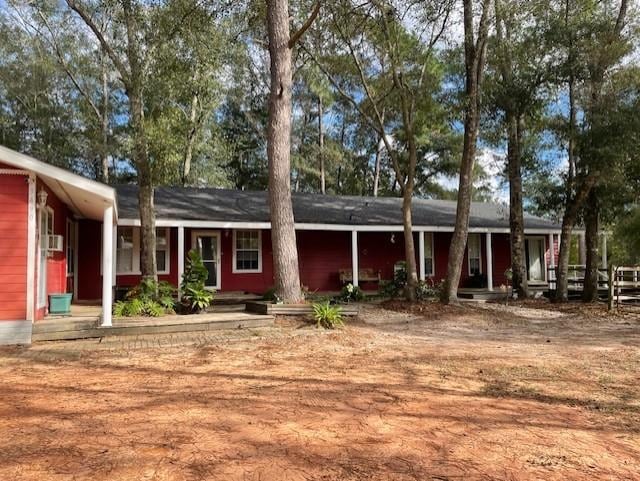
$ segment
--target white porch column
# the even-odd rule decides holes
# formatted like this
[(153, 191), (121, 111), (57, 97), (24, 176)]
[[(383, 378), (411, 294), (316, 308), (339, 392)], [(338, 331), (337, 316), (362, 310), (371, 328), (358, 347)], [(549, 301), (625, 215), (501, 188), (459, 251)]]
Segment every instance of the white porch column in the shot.
[(425, 232), (420, 230), (419, 235), (419, 276), (420, 280), (424, 281), (426, 276), (425, 273)]
[(607, 243), (607, 232), (605, 231), (603, 232), (602, 233), (602, 243), (601, 262), (602, 266), (600, 266), (604, 269), (608, 269)]
[(352, 233), (352, 283), (355, 287), (359, 285), (358, 272), (359, 268), (358, 259), (358, 232), (354, 230)]
[(491, 232), (486, 232), (486, 240), (485, 244), (486, 250), (487, 277), (487, 287), (489, 290), (493, 290), (493, 270), (492, 247), (492, 236)]
[(112, 250), (113, 254), (112, 261), (112, 287), (116, 286), (117, 262), (117, 225), (113, 225), (112, 233)]
[(178, 253), (178, 288), (179, 290), (184, 270), (184, 227), (179, 225), (178, 230), (178, 247), (177, 245)]
[(581, 232), (578, 236), (579, 242), (579, 262), (581, 266), (587, 265), (586, 264), (586, 241), (585, 232)]
[(112, 293), (113, 259), (113, 206), (110, 206), (105, 209), (103, 214), (102, 257), (102, 284), (102, 327), (108, 327), (112, 325)]
[(555, 237), (553, 233), (550, 233), (548, 237), (549, 252), (550, 254), (549, 263), (549, 267), (554, 268), (555, 266), (555, 246), (554, 237)]

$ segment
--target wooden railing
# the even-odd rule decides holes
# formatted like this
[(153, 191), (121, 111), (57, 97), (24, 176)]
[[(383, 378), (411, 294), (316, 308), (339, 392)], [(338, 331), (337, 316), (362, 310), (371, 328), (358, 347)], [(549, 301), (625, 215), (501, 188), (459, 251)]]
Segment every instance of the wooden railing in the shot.
[[(640, 301), (640, 266), (610, 266), (609, 269), (598, 269), (598, 290), (600, 294), (605, 294), (610, 304), (631, 301)], [(584, 288), (584, 282), (586, 267), (583, 265), (570, 265), (568, 269), (568, 274), (567, 278), (569, 291), (574, 293), (581, 292)], [(556, 283), (557, 275), (555, 266), (548, 268), (548, 282), (550, 291), (555, 291), (557, 287)]]

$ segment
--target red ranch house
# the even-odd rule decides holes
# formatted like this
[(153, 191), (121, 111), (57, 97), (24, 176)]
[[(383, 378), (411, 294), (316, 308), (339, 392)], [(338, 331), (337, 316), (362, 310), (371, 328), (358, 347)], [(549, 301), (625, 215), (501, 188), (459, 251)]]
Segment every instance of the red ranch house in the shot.
[[(136, 284), (140, 279), (140, 237), (136, 186), (123, 186), (113, 189), (0, 146), (0, 275), (3, 281), (0, 290), (0, 343), (30, 342), (31, 324), (46, 316), (48, 294), (72, 292), (75, 300), (103, 302), (102, 326), (111, 326), (111, 306), (114, 293)], [(263, 293), (273, 285), (273, 266), (267, 193), (231, 190), (163, 187), (156, 190), (157, 248), (159, 278), (177, 285), (184, 269), (186, 252), (193, 248), (200, 250), (210, 274), (208, 284), (213, 289), (229, 292)], [(347, 271), (353, 283), (365, 289), (377, 289), (379, 283), (367, 279), (371, 274), (382, 279), (392, 278), (395, 265), (404, 258), (403, 229), (401, 223), (401, 199), (307, 194), (293, 194), (301, 281), (311, 291), (337, 291), (341, 286), (340, 271)], [(489, 203), (474, 203), (471, 210), (469, 239), (460, 286), (492, 289), (506, 283), (505, 272), (510, 266), (508, 207)], [(413, 207), (414, 231), (420, 279), (444, 279), (455, 216), (456, 202), (416, 199)], [(547, 268), (556, 264), (559, 225), (528, 214), (525, 218), (528, 272), (531, 283), (546, 284)], [(369, 273), (366, 280), (357, 278), (364, 272)]]

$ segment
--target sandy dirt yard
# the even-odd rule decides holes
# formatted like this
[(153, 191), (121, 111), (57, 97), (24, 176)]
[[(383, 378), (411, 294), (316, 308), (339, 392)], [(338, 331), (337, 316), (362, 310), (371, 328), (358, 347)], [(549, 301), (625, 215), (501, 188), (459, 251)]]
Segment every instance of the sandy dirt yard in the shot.
[(640, 315), (629, 313), (607, 316), (600, 309), (569, 307), (555, 312), (547, 304), (533, 303), (508, 308), (500, 305), (449, 307), (422, 305), (406, 310), (402, 303), (365, 307), (359, 319), (340, 332), (320, 331), (291, 322), (278, 328), (216, 336), (122, 339), (116, 341), (43, 343), (29, 348), (0, 348), (0, 481), (40, 480), (226, 480), (261, 481), (310, 480), (640, 480)]

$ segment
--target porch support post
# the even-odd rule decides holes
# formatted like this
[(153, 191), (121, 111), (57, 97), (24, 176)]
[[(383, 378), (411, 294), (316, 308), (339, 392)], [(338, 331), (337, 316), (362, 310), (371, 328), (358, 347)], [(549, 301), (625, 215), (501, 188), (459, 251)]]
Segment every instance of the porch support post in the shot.
[(117, 225), (113, 225), (112, 232), (112, 250), (113, 254), (112, 259), (112, 287), (116, 287), (117, 261)]
[(579, 242), (579, 262), (581, 266), (585, 266), (586, 264), (586, 241), (585, 232), (581, 232), (578, 236)]
[(549, 251), (549, 267), (554, 268), (555, 268), (555, 241), (554, 237), (555, 237), (553, 233), (550, 233), (548, 237)]
[(28, 203), (27, 226), (27, 272), (26, 315), (27, 320), (33, 322), (35, 319), (35, 305), (37, 297), (36, 270), (36, 253), (39, 252), (37, 241), (37, 226), (38, 218), (36, 206), (36, 179), (33, 174), (29, 174), (28, 179)]
[(492, 247), (492, 236), (491, 232), (486, 232), (486, 240), (485, 244), (486, 250), (487, 277), (487, 287), (489, 291), (493, 290), (493, 270)]
[(102, 327), (110, 327), (112, 324), (112, 286), (113, 264), (113, 206), (110, 206), (105, 209), (103, 214), (102, 257), (103, 267), (102, 274)]
[(178, 247), (177, 245), (178, 253), (178, 289), (179, 297), (181, 297), (180, 286), (182, 278), (184, 271), (184, 227), (179, 225), (178, 230)]
[(607, 269), (608, 265), (607, 246), (607, 232), (603, 230), (602, 235), (602, 248), (601, 257), (602, 269)]
[(425, 279), (425, 231), (419, 231), (419, 272), (420, 280), (424, 281)]
[(358, 232), (353, 229), (351, 238), (352, 248), (352, 283), (355, 287), (359, 285), (358, 273), (359, 269), (358, 258)]

